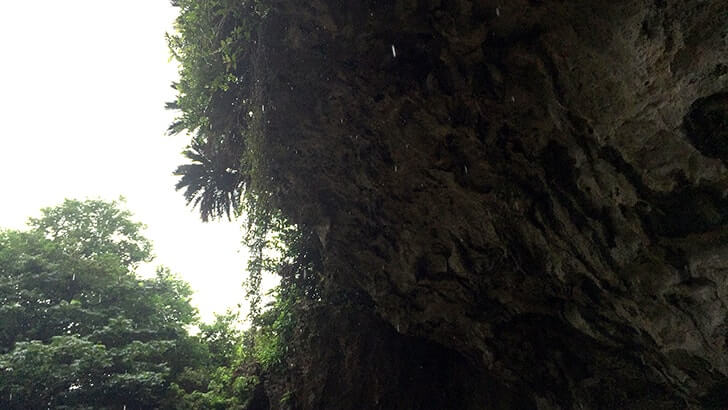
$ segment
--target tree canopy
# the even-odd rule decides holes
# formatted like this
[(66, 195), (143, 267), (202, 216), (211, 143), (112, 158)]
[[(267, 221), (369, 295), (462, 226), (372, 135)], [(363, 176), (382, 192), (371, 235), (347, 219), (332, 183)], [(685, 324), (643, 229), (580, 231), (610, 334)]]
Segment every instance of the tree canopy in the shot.
[(84, 259), (96, 259), (104, 255), (119, 258), (122, 265), (132, 267), (141, 262), (151, 261), (151, 242), (140, 234), (144, 227), (141, 223), (132, 221), (130, 212), (120, 207), (123, 202), (122, 197), (119, 201), (107, 202), (99, 200), (89, 200), (83, 201), (67, 199), (59, 206), (42, 209), (40, 218), (29, 218), (29, 224), (34, 231), (49, 239), (66, 254)]
[(230, 319), (223, 320), (220, 325), (204, 325), (200, 336), (191, 336), (187, 328), (198, 323), (196, 310), (190, 303), (191, 290), (189, 285), (161, 266), (153, 278), (140, 278), (134, 271), (135, 264), (151, 259), (151, 243), (140, 234), (142, 226), (117, 202), (67, 200), (59, 206), (42, 210), (42, 217), (31, 219), (29, 231), (0, 230), (0, 409), (53, 408), (114, 408), (124, 404), (131, 408), (185, 408), (191, 400), (200, 403), (199, 395), (209, 402), (220, 397), (205, 396), (218, 368), (230, 365), (231, 352)]

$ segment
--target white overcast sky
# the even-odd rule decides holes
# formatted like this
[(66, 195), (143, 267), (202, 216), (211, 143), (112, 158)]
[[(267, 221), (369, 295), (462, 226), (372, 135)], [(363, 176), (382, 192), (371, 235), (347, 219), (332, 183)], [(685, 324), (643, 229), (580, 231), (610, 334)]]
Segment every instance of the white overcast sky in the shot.
[(177, 11), (165, 0), (34, 0), (0, 0), (0, 181), (2, 196), (0, 203), (0, 227), (22, 229), (28, 216), (36, 216), (40, 208), (58, 204), (65, 198), (93, 198), (114, 199), (122, 195), (127, 198), (127, 206), (148, 228), (145, 233), (155, 244), (156, 264), (168, 266), (189, 282), (195, 291), (193, 301), (200, 309), (203, 319), (211, 319), (213, 311), (220, 312), (241, 302), (245, 259), (240, 242), (240, 223), (200, 223), (196, 212), (186, 207), (181, 192), (175, 192), (173, 170), (184, 161), (180, 154), (189, 139), (185, 136), (165, 136), (165, 130), (175, 115), (163, 108), (175, 95), (169, 84), (177, 77), (177, 67), (170, 61), (164, 34), (170, 30)]

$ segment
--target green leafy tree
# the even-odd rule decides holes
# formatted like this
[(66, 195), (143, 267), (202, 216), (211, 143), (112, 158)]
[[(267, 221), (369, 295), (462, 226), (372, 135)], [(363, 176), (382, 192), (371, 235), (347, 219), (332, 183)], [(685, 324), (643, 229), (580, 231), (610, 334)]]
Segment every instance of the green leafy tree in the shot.
[[(189, 335), (186, 328), (196, 322), (196, 311), (190, 304), (191, 288), (166, 269), (160, 268), (154, 278), (144, 279), (135, 275), (133, 268), (137, 263), (150, 259), (150, 243), (140, 233), (142, 225), (131, 220), (129, 212), (120, 208), (118, 202), (68, 200), (58, 207), (44, 209), (42, 218), (31, 220), (31, 231), (0, 231), (0, 409), (47, 408), (113, 408), (125, 403), (131, 408), (179, 407), (170, 387), (184, 385), (191, 392), (197, 389), (207, 390), (209, 379), (207, 347), (198, 338)], [(195, 370), (198, 374), (196, 383), (184, 383)]]
[(107, 202), (100, 200), (89, 200), (83, 201), (67, 199), (59, 206), (41, 209), (41, 218), (30, 218), (29, 223), (33, 230), (42, 234), (69, 255), (85, 259), (96, 259), (104, 255), (118, 257), (122, 265), (132, 267), (137, 263), (151, 260), (151, 243), (139, 233), (144, 228), (143, 224), (132, 221), (130, 212), (120, 207), (124, 201), (121, 197), (119, 201)]
[(105, 374), (112, 366), (111, 358), (105, 347), (76, 336), (55, 336), (47, 343), (36, 341), (19, 342), (10, 353), (0, 356), (0, 388), (4, 397), (0, 401), (2, 408), (37, 409), (56, 406), (62, 403), (76, 407), (82, 407), (84, 396), (91, 390), (99, 390), (98, 380), (105, 378)]
[[(244, 332), (240, 328), (239, 314), (228, 310), (226, 314), (216, 315), (214, 322), (200, 324), (199, 336), (201, 344), (209, 354), (204, 373), (198, 369), (190, 369), (169, 389), (178, 398), (175, 402), (178, 409), (243, 409), (250, 398), (254, 388), (258, 383), (257, 379), (241, 370), (248, 364), (249, 356), (243, 348), (243, 338)], [(198, 383), (204, 379), (206, 388), (191, 389), (186, 383)]]
[(215, 314), (215, 320), (211, 323), (204, 323), (200, 325), (200, 338), (208, 348), (210, 353), (210, 365), (215, 367), (224, 366), (230, 366), (235, 361), (237, 353), (241, 343), (242, 337), (241, 325), (238, 313), (230, 310), (223, 314)]

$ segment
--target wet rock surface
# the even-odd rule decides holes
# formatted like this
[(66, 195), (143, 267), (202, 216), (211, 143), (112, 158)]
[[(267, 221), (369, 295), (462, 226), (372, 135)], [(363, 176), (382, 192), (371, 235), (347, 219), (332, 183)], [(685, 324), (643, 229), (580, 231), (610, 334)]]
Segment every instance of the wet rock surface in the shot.
[[(356, 377), (373, 377), (380, 356), (389, 374), (414, 374), (414, 358), (395, 360), (404, 349), (436, 349), (444, 359), (436, 363), (444, 374), (478, 373), (461, 384), (444, 383), (449, 398), (469, 394), (476, 399), (438, 408), (514, 408), (514, 402), (481, 392), (472, 381), (497, 382), (502, 398), (514, 393), (526, 409), (628, 408), (641, 409), (718, 408), (728, 407), (728, 173), (725, 168), (728, 155), (728, 3), (723, 1), (473, 1), (409, 0), (348, 2), (317, 0), (306, 2), (276, 1), (260, 32), (256, 66), (263, 159), (260, 167), (284, 212), (294, 221), (319, 232), (326, 279), (335, 285), (361, 290), (373, 301), (369, 312), (383, 319), (373, 327), (391, 329), (357, 334), (347, 315), (334, 312), (342, 326), (321, 329), (343, 349), (329, 352), (309, 343), (309, 357), (295, 397), (301, 408), (389, 408), (375, 403), (389, 393), (385, 384), (356, 385)], [(321, 400), (326, 395), (361, 399), (362, 406), (347, 407)], [(317, 370), (329, 385), (310, 382)]]

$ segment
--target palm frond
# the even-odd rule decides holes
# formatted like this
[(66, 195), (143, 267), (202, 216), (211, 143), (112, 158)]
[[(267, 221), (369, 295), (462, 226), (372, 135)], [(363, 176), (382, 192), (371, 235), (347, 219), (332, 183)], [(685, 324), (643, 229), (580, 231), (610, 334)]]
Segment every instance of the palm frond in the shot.
[(199, 208), (202, 221), (207, 221), (225, 216), (231, 220), (231, 211), (238, 208), (243, 185), (238, 170), (241, 158), (230, 155), (230, 151), (239, 151), (225, 145), (227, 140), (223, 138), (216, 143), (211, 143), (205, 138), (198, 134), (183, 154), (191, 163), (180, 165), (173, 174), (181, 177), (175, 186), (176, 190), (184, 190), (183, 194), (188, 205)]

